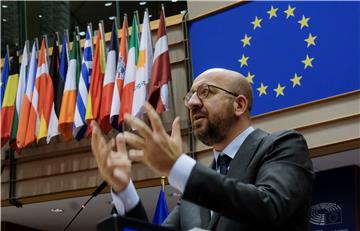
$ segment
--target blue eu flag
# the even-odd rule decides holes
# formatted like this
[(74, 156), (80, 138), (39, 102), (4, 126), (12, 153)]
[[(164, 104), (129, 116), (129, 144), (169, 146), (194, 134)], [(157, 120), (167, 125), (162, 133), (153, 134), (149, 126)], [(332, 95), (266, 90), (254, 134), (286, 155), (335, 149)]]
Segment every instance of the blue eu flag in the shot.
[(193, 21), (190, 25), (190, 41), (192, 53), (193, 74), (196, 76), (208, 68), (219, 67), (231, 69), (242, 73), (253, 86), (254, 105), (252, 114), (256, 115), (338, 95), (360, 90), (360, 2), (308, 2), (252, 2), (244, 3), (230, 9)]

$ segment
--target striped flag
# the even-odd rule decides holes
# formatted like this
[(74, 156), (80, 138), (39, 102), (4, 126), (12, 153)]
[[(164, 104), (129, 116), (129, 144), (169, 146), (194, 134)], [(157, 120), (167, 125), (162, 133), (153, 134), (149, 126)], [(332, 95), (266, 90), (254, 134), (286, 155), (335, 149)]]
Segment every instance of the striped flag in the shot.
[(81, 66), (79, 46), (79, 39), (75, 34), (74, 36), (72, 49), (70, 55), (70, 59), (66, 77), (63, 95), (60, 113), (59, 120), (59, 129), (60, 133), (64, 136), (64, 140), (68, 140), (71, 139), (74, 120), (75, 110), (76, 104), (77, 88), (79, 80)]
[(6, 87), (2, 104), (1, 117), (1, 144), (3, 147), (5, 143), (9, 140), (12, 127), (15, 110), (15, 105), (17, 89), (18, 85), (19, 73), (19, 59), (17, 51), (16, 54), (11, 61), (10, 67), (10, 71), (6, 85)]
[(54, 98), (56, 116), (57, 115), (59, 118), (60, 114), (61, 106), (63, 94), (66, 78), (67, 70), (68, 70), (69, 56), (69, 47), (66, 34), (64, 35), (62, 43), (59, 72), (59, 77), (58, 81), (54, 82), (54, 86), (56, 86), (54, 93), (55, 99)]
[(120, 97), (122, 93), (125, 74), (127, 58), (128, 35), (128, 31), (127, 18), (128, 17), (124, 16), (122, 28), (121, 33), (121, 39), (119, 52), (117, 64), (117, 69), (115, 83), (112, 100), (111, 109), (110, 120), (114, 128), (118, 130), (120, 130), (118, 122), (118, 118), (120, 111), (121, 100)]
[(139, 44), (138, 40), (137, 27), (136, 17), (135, 16), (133, 17), (132, 28), (129, 50), (128, 52), (127, 63), (125, 74), (123, 91), (121, 97), (121, 107), (119, 117), (119, 124), (121, 124), (123, 120), (123, 117), (125, 113), (131, 113), (132, 111), (132, 107), (134, 91), (136, 72), (136, 66), (138, 58)]
[(159, 114), (163, 111), (167, 111), (169, 107), (169, 81), (171, 80), (170, 63), (166, 30), (164, 9), (162, 9), (160, 17), (160, 21), (158, 30), (157, 35), (157, 40), (155, 46), (153, 66), (150, 85), (149, 90), (149, 96), (148, 101), (156, 110)]
[[(47, 59), (47, 50), (45, 46), (45, 41), (43, 37), (39, 56), (37, 72), (34, 91), (33, 96), (32, 103), (37, 109), (37, 118), (30, 113), (31, 119), (36, 118), (36, 124), (35, 131), (37, 142), (43, 138), (47, 138), (48, 143), (52, 137), (58, 134), (58, 119), (56, 116), (54, 108), (54, 96), (52, 80), (49, 74), (48, 64)], [(32, 122), (29, 121), (28, 125), (28, 129), (32, 129), (35, 127), (30, 125)], [(28, 130), (26, 136), (27, 136), (33, 132)]]
[(106, 135), (111, 129), (110, 118), (112, 99), (115, 79), (116, 73), (116, 69), (118, 50), (118, 41), (116, 32), (115, 23), (113, 23), (109, 48), (107, 56), (107, 60), (106, 64), (105, 73), (102, 92), (102, 100), (100, 112), (100, 127)]
[(140, 43), (139, 54), (137, 63), (137, 67), (135, 83), (134, 95), (132, 109), (132, 114), (142, 119), (143, 115), (143, 106), (147, 96), (147, 88), (151, 74), (151, 71), (153, 58), (151, 33), (150, 29), (148, 13), (146, 10), (144, 13), (142, 32)]
[(2, 71), (1, 80), (1, 105), (2, 105), (6, 88), (6, 86), (8, 79), (10, 66), (9, 65), (9, 59), (8, 54), (5, 54), (4, 63)]
[(92, 39), (90, 27), (88, 25), (86, 34), (85, 41), (83, 56), (82, 60), (80, 76), (76, 103), (74, 123), (73, 130), (73, 135), (75, 139), (80, 140), (84, 136), (87, 129), (87, 125), (85, 119), (86, 108), (88, 97), (89, 86), (92, 69), (93, 54), (92, 47)]
[[(90, 81), (90, 84), (87, 104), (86, 111), (86, 121), (88, 125), (93, 120), (98, 120), (99, 118), (102, 89), (102, 86), (104, 77), (105, 63), (105, 55), (104, 44), (102, 34), (102, 28), (99, 22), (99, 27), (97, 35), (96, 46)], [(90, 135), (90, 131), (89, 133), (86, 135)]]
[(28, 41), (26, 41), (23, 49), (22, 60), (20, 68), (19, 78), (17, 91), (16, 96), (16, 109), (14, 115), (12, 129), (10, 139), (11, 146), (15, 149), (17, 148), (16, 140), (16, 136), (18, 128), (19, 118), (21, 112), (23, 99), (25, 94), (26, 88), (27, 74), (27, 70), (29, 63), (29, 58), (28, 49), (29, 51), (28, 45)]
[(34, 87), (34, 83), (36, 76), (37, 65), (36, 56), (36, 43), (34, 42), (31, 53), (29, 66), (28, 67), (28, 73), (26, 85), (25, 95), (24, 95), (20, 113), (19, 118), (19, 124), (17, 134), (16, 136), (17, 146), (20, 149), (25, 147), (25, 140), (27, 128), (28, 127), (29, 115), (31, 107), (32, 96)]

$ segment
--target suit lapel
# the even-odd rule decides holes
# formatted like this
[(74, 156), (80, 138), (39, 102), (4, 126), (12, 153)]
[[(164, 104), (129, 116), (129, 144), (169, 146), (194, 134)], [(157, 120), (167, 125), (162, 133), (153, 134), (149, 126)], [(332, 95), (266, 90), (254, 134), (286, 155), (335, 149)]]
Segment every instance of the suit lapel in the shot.
[(264, 137), (269, 134), (259, 129), (256, 129), (248, 136), (240, 147), (234, 158), (231, 162), (229, 168), (229, 172), (228, 170), (227, 176), (231, 177), (235, 177), (239, 179), (241, 179), (246, 175), (246, 171), (249, 164), (255, 153), (255, 152), (263, 137)]

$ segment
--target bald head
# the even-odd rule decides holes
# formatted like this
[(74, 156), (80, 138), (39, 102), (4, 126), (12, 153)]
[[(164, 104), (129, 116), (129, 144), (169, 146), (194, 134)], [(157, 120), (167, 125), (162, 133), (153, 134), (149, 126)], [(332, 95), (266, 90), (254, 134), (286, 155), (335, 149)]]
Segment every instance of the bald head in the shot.
[(231, 70), (220, 68), (213, 68), (205, 71), (198, 76), (194, 81), (193, 85), (199, 84), (203, 82), (210, 82), (218, 86), (223, 87), (232, 92), (236, 93), (240, 95), (244, 95), (248, 102), (248, 112), (251, 111), (253, 99), (252, 94), (252, 88), (250, 84), (243, 75), (237, 72)]

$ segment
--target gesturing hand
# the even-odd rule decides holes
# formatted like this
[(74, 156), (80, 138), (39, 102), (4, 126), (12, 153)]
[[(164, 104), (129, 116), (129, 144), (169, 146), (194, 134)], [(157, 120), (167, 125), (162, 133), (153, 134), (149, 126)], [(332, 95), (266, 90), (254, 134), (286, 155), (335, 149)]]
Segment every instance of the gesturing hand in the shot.
[(125, 122), (138, 132), (139, 136), (128, 132), (124, 134), (126, 142), (134, 148), (129, 151), (130, 160), (131, 159), (141, 160), (151, 168), (167, 176), (169, 173), (173, 165), (182, 152), (182, 143), (180, 127), (180, 118), (178, 117), (173, 121), (171, 136), (167, 134), (162, 124), (159, 116), (150, 104), (145, 103), (145, 111), (146, 111), (151, 124), (151, 128), (139, 119), (129, 114), (125, 114)]
[[(98, 168), (101, 175), (113, 189), (116, 192), (120, 192), (124, 190), (128, 184), (130, 180), (131, 162), (128, 157), (126, 147), (124, 136), (121, 132), (116, 137), (116, 142), (113, 138), (107, 142), (105, 138), (100, 129), (99, 125), (94, 121), (91, 123), (92, 129), (92, 137), (91, 142), (92, 152), (94, 156), (97, 163)], [(116, 151), (114, 150), (116, 145)]]

